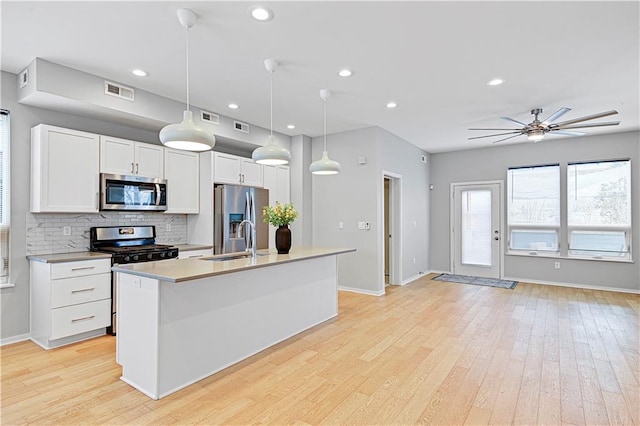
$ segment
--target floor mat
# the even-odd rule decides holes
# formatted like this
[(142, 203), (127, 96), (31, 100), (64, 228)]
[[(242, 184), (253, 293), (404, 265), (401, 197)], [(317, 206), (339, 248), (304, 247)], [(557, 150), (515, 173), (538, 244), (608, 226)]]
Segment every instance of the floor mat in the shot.
[(470, 276), (451, 274), (441, 274), (431, 279), (434, 280), (477, 285), (495, 287), (501, 288), (512, 289), (517, 285), (517, 281), (513, 281), (496, 279), (480, 277)]

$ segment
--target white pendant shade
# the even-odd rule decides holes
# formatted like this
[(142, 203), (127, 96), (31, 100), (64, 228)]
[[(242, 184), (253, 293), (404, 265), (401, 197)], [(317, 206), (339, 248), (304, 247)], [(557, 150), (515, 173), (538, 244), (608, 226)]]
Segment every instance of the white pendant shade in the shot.
[(277, 70), (278, 62), (274, 59), (266, 59), (264, 62), (265, 67), (270, 74), (270, 134), (267, 139), (267, 144), (254, 150), (252, 154), (252, 158), (256, 163), (266, 165), (284, 165), (289, 163), (291, 159), (291, 154), (287, 149), (276, 144), (275, 138), (273, 135), (273, 73)]
[(315, 161), (310, 165), (309, 169), (312, 174), (321, 175), (331, 175), (340, 173), (341, 168), (340, 164), (336, 161), (329, 159), (327, 151), (323, 151), (322, 158), (319, 160)]
[(210, 150), (214, 147), (216, 140), (213, 133), (195, 124), (189, 106), (189, 40), (188, 31), (195, 23), (197, 19), (196, 13), (188, 9), (180, 9), (176, 12), (180, 23), (186, 30), (186, 60), (187, 80), (186, 78), (187, 98), (186, 108), (183, 114), (183, 121), (180, 123), (168, 125), (162, 128), (159, 134), (159, 138), (163, 145), (175, 149), (191, 151), (205, 151)]
[(183, 111), (183, 121), (180, 123), (168, 125), (161, 129), (159, 136), (161, 143), (168, 147), (176, 149), (194, 151), (206, 151), (212, 149), (215, 144), (215, 136), (210, 132), (203, 128), (199, 127), (194, 123), (191, 111)]
[(291, 155), (288, 150), (276, 144), (275, 138), (273, 135), (269, 135), (267, 141), (267, 145), (255, 149), (252, 154), (252, 158), (257, 164), (274, 165), (281, 165), (288, 164), (291, 159)]
[(339, 174), (341, 167), (337, 161), (331, 160), (328, 156), (326, 138), (327, 131), (326, 130), (326, 101), (330, 96), (330, 91), (326, 89), (322, 89), (320, 92), (320, 96), (324, 103), (323, 105), (324, 127), (324, 148), (321, 160), (319, 160), (312, 162), (309, 167), (309, 171), (313, 174), (318, 175), (330, 175)]

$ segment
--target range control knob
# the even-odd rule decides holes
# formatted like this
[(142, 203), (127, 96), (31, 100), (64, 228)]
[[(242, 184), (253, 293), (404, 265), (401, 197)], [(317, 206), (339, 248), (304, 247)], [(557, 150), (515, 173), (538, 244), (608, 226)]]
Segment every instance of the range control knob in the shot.
[(164, 258), (166, 256), (165, 252), (160, 252), (160, 258)]
[(133, 261), (137, 261), (139, 260), (139, 256), (138, 255), (134, 255), (133, 257)]
[(151, 260), (153, 259), (153, 254), (151, 253), (150, 252), (147, 256), (148, 259)]
[(125, 261), (123, 262), (128, 262), (130, 261), (130, 257), (128, 256), (124, 256), (123, 260)]

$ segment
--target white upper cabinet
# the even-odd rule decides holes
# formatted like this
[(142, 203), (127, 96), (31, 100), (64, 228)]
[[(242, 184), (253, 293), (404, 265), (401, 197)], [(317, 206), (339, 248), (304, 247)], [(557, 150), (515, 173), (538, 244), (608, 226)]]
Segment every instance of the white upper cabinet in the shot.
[(121, 175), (133, 175), (154, 178), (164, 178), (164, 147), (160, 146), (107, 136), (100, 136), (100, 172)]
[(263, 187), (263, 166), (256, 163), (251, 159), (223, 153), (214, 153), (214, 182), (219, 183), (236, 184), (241, 185), (259, 187)]
[(167, 181), (167, 213), (195, 214), (199, 213), (199, 154), (195, 152), (184, 151), (169, 148), (165, 148), (164, 167), (164, 174)]
[(31, 128), (31, 212), (69, 212), (73, 213), (90, 212), (98, 212), (100, 150), (99, 137), (94, 134), (41, 124)]

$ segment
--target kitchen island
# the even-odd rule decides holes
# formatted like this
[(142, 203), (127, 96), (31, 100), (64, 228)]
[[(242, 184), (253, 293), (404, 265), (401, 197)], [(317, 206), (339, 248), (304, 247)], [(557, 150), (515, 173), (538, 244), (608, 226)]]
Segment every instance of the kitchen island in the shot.
[(122, 367), (122, 380), (154, 399), (159, 399), (238, 362), (271, 346), (337, 315), (337, 255), (356, 251), (352, 249), (295, 248), (288, 255), (278, 255), (273, 252), (261, 253), (255, 258), (223, 260), (214, 256), (205, 258), (172, 260), (113, 266), (112, 271), (116, 273), (119, 323), (117, 338), (117, 361)]

